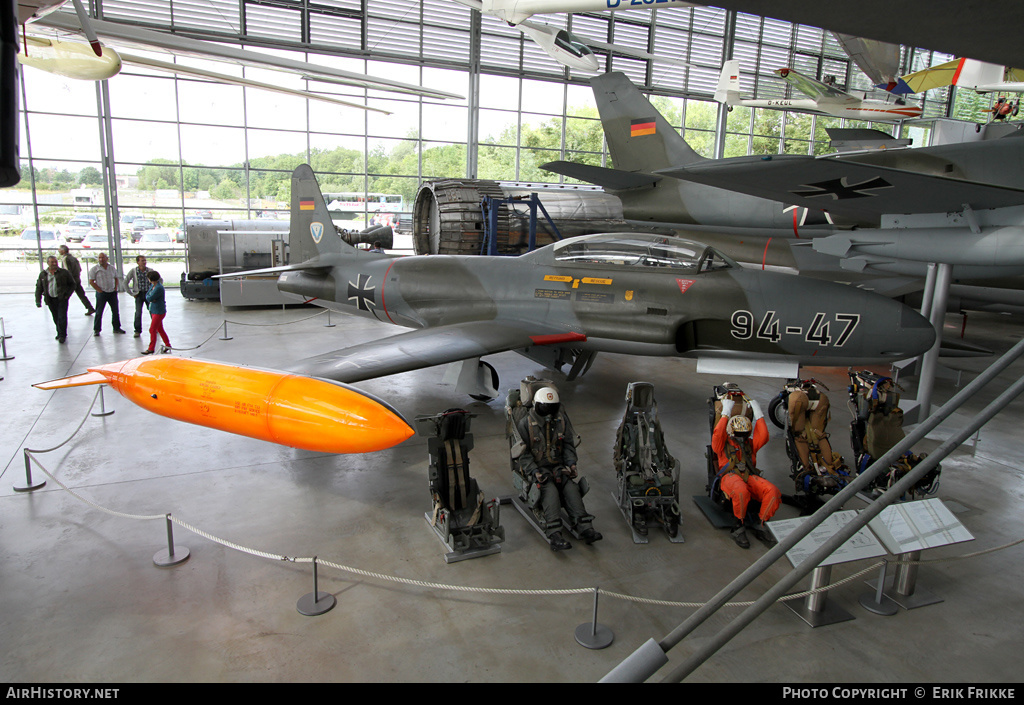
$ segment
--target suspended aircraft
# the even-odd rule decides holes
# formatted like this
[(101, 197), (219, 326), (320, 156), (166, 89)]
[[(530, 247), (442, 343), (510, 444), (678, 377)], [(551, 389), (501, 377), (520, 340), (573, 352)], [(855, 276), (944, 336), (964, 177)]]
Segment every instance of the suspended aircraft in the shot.
[(899, 302), (844, 285), (743, 268), (714, 249), (694, 241), (653, 235), (609, 233), (570, 238), (519, 257), (455, 256), (396, 257), (357, 250), (338, 237), (311, 168), (303, 164), (293, 171), (289, 265), (223, 276), (256, 276), (278, 273), (278, 289), (319, 305), (414, 330), (308, 358), (288, 367), (289, 371), (318, 378), (350, 383), (447, 363), (459, 363), (451, 374), (458, 390), (481, 400), (497, 397), (498, 379), (494, 368), (480, 357), (513, 350), (556, 371), (569, 364), (569, 380), (586, 373), (599, 351), (697, 359), (699, 371), (786, 376), (796, 372), (799, 362), (843, 365), (904, 359), (931, 347), (935, 334), (923, 317)]
[(646, 9), (672, 7), (691, 7), (693, 3), (676, 0), (649, 0), (645, 3), (638, 0), (455, 0), (461, 4), (490, 16), (494, 16), (517, 28), (532, 39), (550, 56), (563, 65), (577, 70), (596, 72), (600, 70), (598, 58), (590, 48), (594, 47), (645, 60), (669, 60), (681, 66), (686, 64), (620, 45), (583, 38), (564, 29), (529, 20), (535, 14), (548, 13), (600, 12), (609, 10)]
[(900, 77), (894, 86), (885, 88), (895, 94), (921, 93), (934, 88), (949, 86), (955, 86), (981, 92), (1024, 92), (1024, 70), (963, 58), (959, 58)]
[[(339, 105), (384, 113), (388, 111), (311, 90), (300, 90), (137, 55), (102, 44), (101, 39), (121, 47), (163, 51), (176, 55), (208, 59), (240, 65), (277, 70), (299, 76), (308, 81), (338, 84), (445, 99), (463, 97), (450, 92), (427, 88), (390, 79), (345, 71), (335, 68), (189, 38), (182, 35), (144, 29), (139, 27), (89, 17), (79, 0), (72, 0), (77, 14), (57, 12), (67, 0), (22, 0), (19, 4), (19, 22), (23, 27), (22, 48), (18, 58), (25, 65), (67, 77), (86, 80), (102, 80), (115, 76), (124, 64), (287, 94)], [(85, 35), (89, 44), (63, 39), (67, 35)], [(28, 26), (54, 31), (54, 36), (42, 36), (40, 32), (30, 32)]]
[(731, 60), (724, 63), (715, 97), (717, 101), (726, 104), (730, 110), (735, 106), (798, 110), (808, 111), (850, 119), (889, 122), (918, 117), (923, 113), (920, 107), (906, 105), (858, 97), (835, 86), (833, 82), (822, 82), (789, 68), (778, 69), (774, 73), (811, 98), (805, 99), (762, 99), (754, 100), (741, 98), (738, 60)]

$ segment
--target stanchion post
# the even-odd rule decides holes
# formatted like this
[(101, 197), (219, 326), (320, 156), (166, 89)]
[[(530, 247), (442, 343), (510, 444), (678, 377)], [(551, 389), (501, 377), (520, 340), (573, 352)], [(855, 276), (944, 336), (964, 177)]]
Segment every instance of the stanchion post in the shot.
[(2, 317), (0, 317), (0, 351), (2, 351), (2, 356), (0, 356), (0, 361), (4, 361), (14, 359), (14, 355), (8, 355), (6, 349), (6, 339), (13, 337), (6, 334), (4, 321)]
[(31, 458), (29, 449), (25, 448), (23, 453), (26, 473), (26, 481), (24, 485), (16, 485), (12, 488), (17, 492), (28, 492), (44, 487), (47, 481), (43, 480), (37, 482), (33, 482), (31, 471)]
[(100, 412), (93, 412), (90, 416), (97, 417), (102, 417), (112, 415), (114, 412), (114, 410), (106, 411), (105, 406), (103, 392), (105, 384), (100, 386), (99, 390), (100, 408)]
[(575, 631), (576, 642), (589, 649), (603, 649), (610, 645), (615, 637), (611, 629), (598, 623), (598, 610), (599, 588), (595, 587), (594, 592), (593, 615), (592, 622), (579, 625)]
[(327, 308), (329, 309), (326, 309), (327, 313), (327, 322), (324, 327), (334, 327), (337, 325), (332, 323), (330, 318), (331, 314), (331, 309)]
[(191, 556), (188, 548), (174, 545), (171, 516), (168, 512), (166, 516), (167, 548), (161, 550), (154, 554), (153, 559), (154, 564), (160, 567), (170, 567), (178, 565), (185, 562)]
[(225, 319), (223, 323), (223, 327), (224, 331), (223, 336), (218, 339), (223, 341), (232, 340), (232, 337), (228, 336), (227, 327), (227, 320)]
[(313, 557), (313, 573), (314, 589), (312, 593), (308, 593), (299, 599), (296, 606), (299, 613), (308, 616), (317, 616), (325, 613), (331, 610), (336, 604), (336, 598), (330, 593), (318, 591), (318, 582), (317, 557)]
[(899, 608), (895, 602), (884, 594), (887, 567), (888, 565), (887, 561), (883, 561), (880, 575), (876, 589), (873, 594), (869, 593), (862, 594), (859, 599), (861, 606), (870, 612), (884, 616), (891, 616), (896, 614)]

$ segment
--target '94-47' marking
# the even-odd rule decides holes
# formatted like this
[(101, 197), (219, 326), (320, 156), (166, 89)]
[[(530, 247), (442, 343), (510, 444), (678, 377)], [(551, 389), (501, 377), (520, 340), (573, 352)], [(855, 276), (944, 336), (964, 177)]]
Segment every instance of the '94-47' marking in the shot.
[(834, 321), (828, 318), (828, 314), (820, 312), (815, 313), (812, 322), (807, 328), (789, 325), (783, 327), (775, 311), (767, 311), (759, 323), (751, 312), (746, 310), (736, 310), (731, 317), (732, 328), (731, 333), (734, 338), (745, 340), (755, 338), (778, 343), (784, 336), (802, 336), (804, 341), (822, 346), (843, 347), (851, 337), (859, 323), (860, 315), (840, 313), (834, 314)]

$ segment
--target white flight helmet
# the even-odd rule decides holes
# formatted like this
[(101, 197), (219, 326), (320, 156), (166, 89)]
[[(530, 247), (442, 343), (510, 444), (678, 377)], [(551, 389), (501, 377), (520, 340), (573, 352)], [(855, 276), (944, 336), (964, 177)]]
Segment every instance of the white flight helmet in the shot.
[(547, 416), (557, 413), (560, 405), (560, 399), (557, 390), (552, 387), (543, 387), (535, 393), (533, 401), (534, 408), (537, 414), (541, 416)]

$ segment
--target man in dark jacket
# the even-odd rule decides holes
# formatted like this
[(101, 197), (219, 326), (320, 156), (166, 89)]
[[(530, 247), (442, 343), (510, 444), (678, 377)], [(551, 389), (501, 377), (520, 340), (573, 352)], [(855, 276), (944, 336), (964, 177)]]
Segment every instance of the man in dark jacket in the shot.
[(65, 343), (67, 335), (67, 317), (69, 300), (75, 289), (75, 283), (70, 273), (66, 270), (58, 267), (58, 259), (54, 256), (50, 256), (47, 261), (47, 269), (41, 272), (36, 282), (35, 296), (37, 308), (42, 306), (41, 300), (45, 300), (53, 318), (56, 328), (58, 343)]
[(59, 263), (72, 277), (75, 283), (75, 288), (74, 292), (83, 304), (87, 307), (86, 316), (94, 314), (95, 309), (92, 303), (85, 294), (84, 289), (81, 283), (81, 265), (77, 258), (70, 254), (69, 248), (65, 245), (60, 245), (58, 249), (60, 254)]

